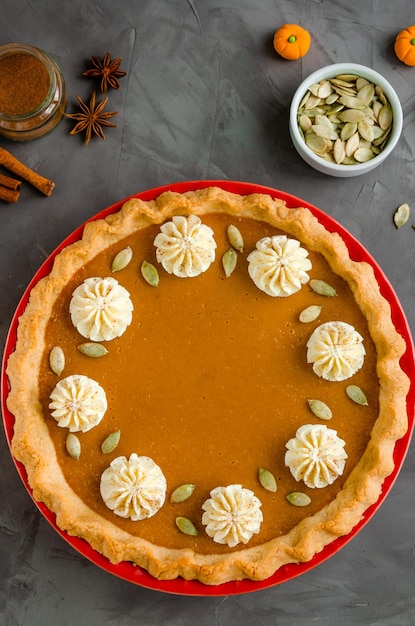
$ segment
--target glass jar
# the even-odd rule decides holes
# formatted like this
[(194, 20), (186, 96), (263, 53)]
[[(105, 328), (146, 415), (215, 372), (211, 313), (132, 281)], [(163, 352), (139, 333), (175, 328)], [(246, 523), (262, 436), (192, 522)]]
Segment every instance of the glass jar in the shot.
[(11, 43), (0, 46), (0, 134), (12, 140), (26, 140), (38, 138), (53, 130), (62, 118), (67, 102), (67, 96), (64, 79), (58, 65), (47, 53), (33, 46), (17, 43)]

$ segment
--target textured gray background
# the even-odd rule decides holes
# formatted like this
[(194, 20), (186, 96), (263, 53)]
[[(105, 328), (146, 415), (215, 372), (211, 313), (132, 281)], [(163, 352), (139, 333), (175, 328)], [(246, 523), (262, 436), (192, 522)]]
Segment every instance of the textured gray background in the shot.
[[(410, 223), (397, 232), (391, 220), (396, 206), (407, 201), (415, 212), (414, 162), (415, 130), (415, 70), (398, 62), (393, 53), (393, 39), (400, 29), (415, 22), (413, 0), (218, 0), (90, 0), (54, 1), (0, 0), (0, 43), (18, 41), (41, 46), (60, 63), (69, 88), (69, 110), (73, 110), (76, 94), (88, 99), (93, 84), (80, 76), (90, 55), (103, 56), (107, 50), (123, 58), (122, 68), (129, 72), (119, 92), (111, 91), (108, 110), (119, 110), (116, 129), (109, 129), (105, 143), (97, 139), (85, 147), (80, 136), (68, 137), (72, 123), (65, 119), (52, 134), (34, 142), (15, 144), (0, 138), (0, 144), (33, 168), (57, 182), (53, 196), (47, 199), (25, 184), (18, 205), (0, 205), (0, 329), (2, 346), (15, 308), (29, 280), (45, 258), (76, 226), (108, 205), (128, 195), (155, 186), (185, 180), (213, 178), (242, 180), (267, 185), (300, 196), (337, 219), (367, 247), (386, 273), (401, 300), (411, 326), (415, 328), (415, 232)], [(312, 571), (284, 585), (247, 595), (215, 598), (185, 598), (143, 589), (109, 575), (74, 552), (38, 513), (17, 476), (3, 433), (0, 437), (0, 623), (9, 626), (113, 626), (152, 625), (283, 626), (324, 625), (407, 626), (415, 624), (414, 445), (388, 498), (363, 531), (335, 556)], [(287, 128), (289, 102), (298, 83), (312, 71), (331, 62), (356, 61), (373, 67), (388, 78), (399, 94), (404, 109), (404, 130), (398, 148), (384, 165), (367, 176), (341, 180), (316, 173), (301, 161), (291, 146)], [(272, 51), (272, 33), (286, 21), (303, 24), (313, 36), (309, 55), (299, 62), (285, 62)]]

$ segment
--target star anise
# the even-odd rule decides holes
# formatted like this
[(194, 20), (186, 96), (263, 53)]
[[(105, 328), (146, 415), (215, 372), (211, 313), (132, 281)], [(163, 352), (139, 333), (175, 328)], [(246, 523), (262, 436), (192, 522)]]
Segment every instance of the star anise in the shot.
[(118, 79), (126, 75), (128, 73), (119, 69), (122, 60), (120, 57), (112, 60), (109, 52), (107, 52), (103, 59), (93, 56), (91, 58), (93, 68), (90, 69), (84, 72), (83, 75), (89, 77), (97, 78), (101, 77), (101, 91), (103, 94), (107, 92), (108, 86), (118, 90), (120, 89), (120, 85)]
[(96, 105), (96, 95), (93, 91), (89, 105), (85, 104), (79, 96), (77, 96), (78, 103), (80, 108), (80, 112), (71, 114), (65, 114), (66, 117), (76, 120), (78, 122), (69, 134), (76, 134), (80, 132), (86, 132), (85, 144), (87, 145), (91, 139), (92, 133), (94, 133), (103, 140), (105, 140), (105, 138), (102, 127), (116, 127), (116, 125), (108, 121), (108, 119), (118, 114), (118, 111), (112, 112), (104, 112), (103, 110), (109, 98), (105, 97), (103, 101)]

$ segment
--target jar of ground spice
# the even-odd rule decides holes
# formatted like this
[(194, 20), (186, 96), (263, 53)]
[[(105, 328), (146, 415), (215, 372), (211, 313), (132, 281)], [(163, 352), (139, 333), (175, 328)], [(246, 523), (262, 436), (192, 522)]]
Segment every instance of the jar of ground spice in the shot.
[(52, 58), (42, 50), (27, 44), (11, 43), (0, 46), (0, 134), (10, 139), (17, 140), (25, 140), (38, 138), (53, 130), (62, 118), (65, 109), (67, 98), (64, 79), (58, 66)]

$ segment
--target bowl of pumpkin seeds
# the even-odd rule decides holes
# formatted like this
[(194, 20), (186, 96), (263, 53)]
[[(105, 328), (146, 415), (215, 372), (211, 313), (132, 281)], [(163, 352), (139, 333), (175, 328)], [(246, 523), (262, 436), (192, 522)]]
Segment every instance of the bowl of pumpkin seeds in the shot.
[(314, 72), (303, 81), (296, 91), (291, 102), (289, 127), (291, 138), (295, 148), (304, 161), (318, 171), (335, 177), (350, 177), (367, 173), (380, 165), (391, 153), (398, 141), (402, 130), (403, 117), (401, 104), (393, 87), (381, 74), (370, 68), (359, 64), (349, 63), (338, 63), (320, 69)]

